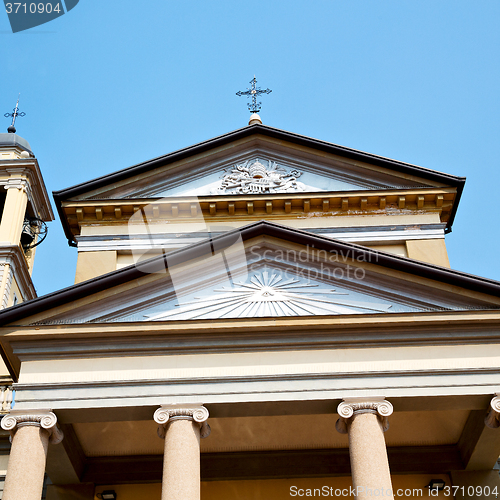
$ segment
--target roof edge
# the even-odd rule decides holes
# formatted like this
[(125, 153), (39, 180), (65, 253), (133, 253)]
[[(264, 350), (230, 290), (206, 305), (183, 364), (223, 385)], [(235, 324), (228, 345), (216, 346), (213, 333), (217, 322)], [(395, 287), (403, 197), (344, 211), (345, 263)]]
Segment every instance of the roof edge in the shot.
[(420, 176), (431, 178), (439, 182), (450, 183), (455, 186), (465, 182), (465, 177), (460, 177), (377, 155), (346, 147), (260, 124), (253, 124), (196, 144), (175, 151), (91, 180), (62, 190), (53, 191), (54, 198), (61, 201), (99, 187), (105, 184), (118, 181), (131, 175), (136, 175), (160, 166), (166, 161), (170, 162), (177, 161), (191, 155), (255, 134), (260, 134), (303, 145), (316, 149), (327, 151), (343, 156), (371, 163), (379, 166)]

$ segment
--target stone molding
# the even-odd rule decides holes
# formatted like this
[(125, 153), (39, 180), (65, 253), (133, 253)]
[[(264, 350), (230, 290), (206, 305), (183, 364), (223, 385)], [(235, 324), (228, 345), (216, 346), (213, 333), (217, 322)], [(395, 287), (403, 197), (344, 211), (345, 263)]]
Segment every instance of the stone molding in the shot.
[(500, 427), (500, 395), (498, 394), (490, 401), (490, 408), (488, 413), (485, 418), (484, 422), (486, 426), (490, 428), (495, 429)]
[(57, 418), (55, 414), (49, 410), (31, 411), (12, 411), (3, 417), (0, 424), (2, 429), (10, 432), (11, 436), (11, 441), (14, 437), (16, 432), (20, 427), (27, 426), (36, 426), (46, 430), (49, 434), (49, 441), (53, 444), (58, 444), (63, 440), (64, 436), (63, 432), (57, 427)]
[(340, 416), (335, 425), (337, 431), (342, 434), (347, 434), (348, 430), (347, 424), (350, 419), (357, 414), (368, 413), (376, 414), (380, 421), (384, 432), (388, 431), (389, 425), (388, 417), (393, 413), (393, 407), (391, 403), (382, 398), (381, 399), (365, 400), (345, 400), (338, 405), (337, 412)]
[(209, 436), (211, 431), (207, 420), (209, 416), (208, 410), (200, 404), (194, 405), (175, 405), (163, 405), (154, 412), (154, 421), (159, 424), (158, 430), (158, 434), (160, 438), (164, 439), (166, 434), (169, 423), (176, 420), (188, 420), (196, 422), (200, 425), (200, 434), (201, 438), (205, 438)]

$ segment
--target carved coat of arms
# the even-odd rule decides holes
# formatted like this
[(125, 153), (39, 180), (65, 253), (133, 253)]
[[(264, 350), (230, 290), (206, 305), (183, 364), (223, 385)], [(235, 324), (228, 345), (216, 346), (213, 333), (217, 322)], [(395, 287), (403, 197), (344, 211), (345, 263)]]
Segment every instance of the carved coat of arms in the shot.
[(249, 194), (280, 193), (305, 191), (305, 185), (297, 180), (303, 173), (296, 170), (287, 171), (285, 168), (278, 166), (277, 162), (269, 161), (267, 167), (258, 160), (248, 160), (240, 164), (235, 165), (232, 169), (223, 176), (220, 187), (217, 189), (218, 194)]

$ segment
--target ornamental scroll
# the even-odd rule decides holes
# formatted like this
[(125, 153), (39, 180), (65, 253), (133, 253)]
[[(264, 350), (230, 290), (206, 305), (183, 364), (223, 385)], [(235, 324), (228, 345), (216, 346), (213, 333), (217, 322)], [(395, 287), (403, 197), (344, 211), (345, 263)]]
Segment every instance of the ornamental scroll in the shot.
[(297, 180), (303, 173), (295, 169), (289, 171), (270, 160), (267, 161), (268, 167), (258, 160), (248, 160), (242, 163), (234, 165), (223, 177), (220, 186), (217, 190), (217, 194), (255, 194), (278, 193), (289, 193), (305, 191), (305, 185)]

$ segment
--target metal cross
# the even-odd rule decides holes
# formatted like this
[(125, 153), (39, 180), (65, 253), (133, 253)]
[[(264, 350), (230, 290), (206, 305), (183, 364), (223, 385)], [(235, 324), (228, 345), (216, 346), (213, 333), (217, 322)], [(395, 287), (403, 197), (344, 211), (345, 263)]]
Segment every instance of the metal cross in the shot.
[(17, 117), (23, 117), (27, 114), (23, 112), (19, 112), (19, 110), (18, 106), (19, 102), (20, 94), (19, 94), (16, 106), (13, 110), (13, 113), (7, 113), (3, 116), (8, 117), (12, 117), (12, 123), (10, 127), (8, 129), (9, 132), (14, 133), (16, 132), (15, 126), (15, 122)]
[(252, 102), (247, 104), (248, 108), (251, 113), (258, 113), (261, 109), (262, 102), (257, 102), (257, 96), (261, 94), (268, 94), (272, 92), (269, 88), (264, 90), (256, 86), (257, 82), (255, 75), (253, 79), (251, 82), (250, 80), (251, 88), (244, 92), (240, 91), (235, 94), (238, 96), (247, 96), (252, 98)]

